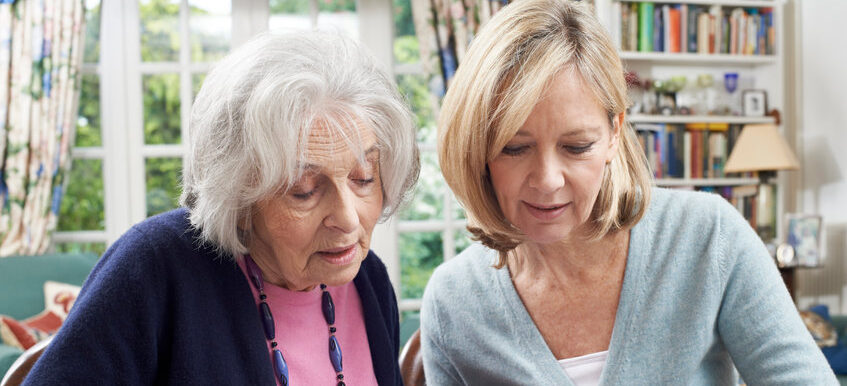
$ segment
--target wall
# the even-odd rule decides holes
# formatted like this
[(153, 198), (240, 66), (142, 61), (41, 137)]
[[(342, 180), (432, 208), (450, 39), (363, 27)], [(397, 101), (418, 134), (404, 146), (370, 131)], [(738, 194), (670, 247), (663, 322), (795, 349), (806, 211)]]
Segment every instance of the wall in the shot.
[(798, 180), (797, 210), (804, 213), (818, 213), (823, 215), (825, 226), (824, 230), (826, 267), (821, 269), (806, 269), (798, 272), (797, 281), (798, 307), (803, 308), (814, 303), (827, 303), (833, 313), (847, 314), (847, 113), (847, 45), (844, 40), (844, 20), (831, 15), (847, 15), (847, 0), (824, 0), (806, 1), (792, 0), (797, 31), (795, 48), (798, 55), (794, 58), (797, 69), (796, 89), (799, 93), (795, 99), (798, 109), (796, 139), (801, 165)]

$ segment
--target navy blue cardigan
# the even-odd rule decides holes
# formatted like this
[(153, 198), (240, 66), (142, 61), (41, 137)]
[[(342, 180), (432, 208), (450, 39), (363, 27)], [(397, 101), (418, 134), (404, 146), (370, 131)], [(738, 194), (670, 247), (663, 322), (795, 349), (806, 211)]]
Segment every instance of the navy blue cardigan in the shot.
[[(110, 247), (94, 268), (64, 325), (27, 378), (25, 384), (86, 384), (273, 385), (275, 381), (265, 338), (249, 285), (233, 260), (220, 255), (211, 247), (198, 244), (197, 234), (190, 229), (186, 209), (178, 209), (151, 218), (135, 226)], [(380, 385), (402, 385), (397, 359), (399, 348), (398, 312), (395, 296), (384, 265), (371, 251), (354, 280), (361, 300), (376, 379)]]

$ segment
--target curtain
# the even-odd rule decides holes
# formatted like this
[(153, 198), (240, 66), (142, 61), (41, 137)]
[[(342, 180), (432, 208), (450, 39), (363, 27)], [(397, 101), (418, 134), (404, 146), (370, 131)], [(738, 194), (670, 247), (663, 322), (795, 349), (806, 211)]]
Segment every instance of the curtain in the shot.
[(73, 142), (80, 85), (80, 76), (84, 31), (84, 8), (81, 0), (0, 0), (0, 128), (0, 145), (2, 160), (0, 171), (0, 256), (44, 253), (49, 245), (51, 232), (55, 229), (63, 190), (63, 180), (69, 168), (69, 148)]
[(444, 94), (473, 37), (480, 26), (486, 22), (498, 11), (511, 0), (411, 0), (413, 16), (423, 70), (429, 80), (429, 87), (432, 97), (434, 111), (438, 111), (439, 101)]

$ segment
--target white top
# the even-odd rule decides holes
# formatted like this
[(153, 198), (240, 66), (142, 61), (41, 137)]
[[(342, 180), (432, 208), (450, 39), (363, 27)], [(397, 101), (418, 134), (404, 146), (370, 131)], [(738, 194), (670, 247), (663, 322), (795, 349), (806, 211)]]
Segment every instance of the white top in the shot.
[(602, 372), (608, 355), (608, 350), (576, 357), (558, 360), (558, 362), (575, 386), (595, 386), (599, 385)]

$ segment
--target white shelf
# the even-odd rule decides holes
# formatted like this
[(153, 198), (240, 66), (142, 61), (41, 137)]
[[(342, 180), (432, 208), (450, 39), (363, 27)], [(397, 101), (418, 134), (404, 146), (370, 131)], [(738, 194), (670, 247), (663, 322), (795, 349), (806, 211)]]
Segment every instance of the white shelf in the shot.
[(769, 64), (777, 63), (777, 56), (773, 55), (748, 55), (714, 54), (680, 53), (654, 52), (640, 52), (624, 51), (620, 53), (621, 59), (627, 61), (645, 61), (658, 63), (693, 64), (705, 64), (709, 65), (716, 64), (746, 65)]
[[(664, 1), (659, 3), (678, 4), (712, 5), (732, 7), (763, 8), (774, 7), (778, 5), (775, 0), (672, 0), (670, 1)], [(615, 0), (624, 3), (640, 2), (644, 0)]]
[(751, 185), (758, 184), (759, 180), (756, 178), (714, 178), (692, 179), (685, 179), (663, 178), (654, 180), (654, 184), (657, 186), (668, 187), (691, 186), (730, 186)]
[(694, 123), (718, 123), (741, 124), (764, 123), (775, 123), (775, 119), (769, 116), (761, 117), (729, 116), (690, 115), (689, 116), (679, 115), (673, 115), (669, 116), (663, 115), (654, 115), (632, 114), (627, 119), (632, 123), (671, 123), (675, 124)]

